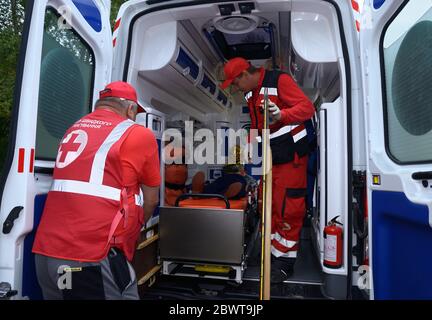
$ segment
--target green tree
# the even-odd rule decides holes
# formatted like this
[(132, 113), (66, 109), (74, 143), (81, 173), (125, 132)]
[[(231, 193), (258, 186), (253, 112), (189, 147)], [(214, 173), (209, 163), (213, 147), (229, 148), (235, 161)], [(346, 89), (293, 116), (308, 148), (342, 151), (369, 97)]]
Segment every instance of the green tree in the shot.
[[(24, 22), (25, 0), (0, 0), (0, 168), (2, 168), (6, 154), (7, 147), (9, 140), (9, 133), (10, 119), (13, 102), (13, 96), (16, 78), (16, 71), (21, 41), (22, 30)], [(124, 0), (112, 0), (111, 5), (111, 14), (110, 19), (112, 27), (113, 26), (119, 9)]]
[(0, 168), (2, 168), (7, 148), (11, 109), (12, 109), (13, 97), (16, 75), (16, 67), (19, 54), (19, 50), (24, 19), (24, 8), (25, 2), (18, 0), (0, 0), (0, 89)]
[(114, 26), (115, 20), (117, 16), (117, 14), (121, 5), (125, 2), (127, 2), (124, 0), (112, 0), (111, 3), (111, 15), (110, 17), (111, 25)]

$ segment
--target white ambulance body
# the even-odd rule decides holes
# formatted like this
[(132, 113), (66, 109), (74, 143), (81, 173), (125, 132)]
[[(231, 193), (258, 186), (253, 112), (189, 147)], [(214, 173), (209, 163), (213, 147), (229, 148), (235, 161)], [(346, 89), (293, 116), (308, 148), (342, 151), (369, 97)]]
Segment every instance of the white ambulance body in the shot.
[[(149, 112), (137, 121), (153, 130), (160, 144), (163, 130), (186, 120), (194, 120), (197, 128), (246, 128), (250, 120), (243, 96), (219, 89), (221, 65), (229, 58), (241, 54), (257, 66), (274, 60), (274, 66), (292, 75), (317, 108), (318, 165), (316, 182), (313, 190), (313, 209), (310, 214), (313, 253), (309, 260), (317, 260), (318, 272), (310, 278), (290, 281), (302, 285), (316, 285), (329, 298), (348, 299), (360, 296), (370, 299), (432, 299), (432, 94), (432, 26), (432, 1), (368, 0), (358, 9), (354, 0), (312, 0), (186, 1), (132, 0), (122, 5), (112, 34), (109, 20), (110, 0), (29, 0), (18, 71), (9, 150), (1, 183), (0, 279), (3, 296), (40, 299), (31, 250), (33, 239), (51, 183), (58, 143), (66, 130), (74, 121), (91, 111), (101, 89), (112, 80), (127, 80), (136, 87), (140, 101)], [(343, 226), (343, 263), (338, 269), (324, 266), (324, 228), (336, 215)], [(214, 179), (221, 168), (203, 165), (190, 165), (189, 177), (197, 170), (204, 170)]]

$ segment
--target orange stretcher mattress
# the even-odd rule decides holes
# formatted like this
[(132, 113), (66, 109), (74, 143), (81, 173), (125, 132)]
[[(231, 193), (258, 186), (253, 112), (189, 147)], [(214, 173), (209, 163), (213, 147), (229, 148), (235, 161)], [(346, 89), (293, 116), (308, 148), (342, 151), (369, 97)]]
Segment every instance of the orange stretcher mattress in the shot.
[[(198, 199), (189, 198), (179, 202), (179, 207), (202, 208), (216, 208), (225, 209), (226, 207), (225, 201), (221, 199), (216, 198)], [(247, 206), (247, 197), (236, 200), (228, 200), (230, 204), (230, 209), (234, 209), (245, 210)]]

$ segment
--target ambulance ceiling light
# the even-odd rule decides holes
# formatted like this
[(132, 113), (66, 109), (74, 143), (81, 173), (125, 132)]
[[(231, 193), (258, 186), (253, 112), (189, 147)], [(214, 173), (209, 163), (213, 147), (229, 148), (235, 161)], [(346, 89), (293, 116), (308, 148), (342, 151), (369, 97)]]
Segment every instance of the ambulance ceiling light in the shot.
[(215, 28), (219, 31), (223, 33), (232, 34), (242, 34), (250, 32), (257, 28), (259, 23), (259, 18), (255, 16), (231, 16), (227, 17), (218, 17), (213, 20), (213, 24)]

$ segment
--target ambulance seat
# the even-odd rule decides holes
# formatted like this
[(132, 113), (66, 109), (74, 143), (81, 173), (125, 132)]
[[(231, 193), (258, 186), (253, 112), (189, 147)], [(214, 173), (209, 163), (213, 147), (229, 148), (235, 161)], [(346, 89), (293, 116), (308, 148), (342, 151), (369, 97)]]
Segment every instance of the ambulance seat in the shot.
[(173, 162), (169, 164), (165, 164), (164, 170), (165, 194), (165, 206), (174, 206), (175, 201), (177, 197), (186, 192), (186, 183), (188, 176), (188, 167), (185, 163), (184, 154), (185, 156), (185, 151), (184, 147), (170, 147), (172, 148), (166, 146), (164, 149), (165, 154), (165, 158)]
[(185, 184), (188, 176), (188, 172), (187, 165), (183, 164), (170, 164), (165, 166), (165, 205), (174, 206), (175, 202), (178, 197), (186, 192)]

